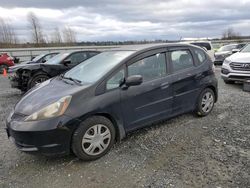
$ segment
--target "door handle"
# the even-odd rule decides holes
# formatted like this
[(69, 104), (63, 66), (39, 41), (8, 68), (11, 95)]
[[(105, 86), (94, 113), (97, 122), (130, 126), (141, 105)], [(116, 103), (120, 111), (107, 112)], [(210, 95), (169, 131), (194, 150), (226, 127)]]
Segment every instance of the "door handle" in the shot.
[(203, 78), (203, 74), (199, 73), (200, 74), (195, 75), (195, 79), (198, 79)]
[(169, 82), (166, 82), (161, 84), (161, 89), (167, 89), (169, 86)]

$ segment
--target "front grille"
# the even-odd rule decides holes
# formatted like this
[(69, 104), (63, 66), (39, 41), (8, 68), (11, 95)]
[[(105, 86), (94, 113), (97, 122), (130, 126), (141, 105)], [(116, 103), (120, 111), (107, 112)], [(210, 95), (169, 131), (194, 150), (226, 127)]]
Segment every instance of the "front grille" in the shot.
[(230, 62), (230, 66), (233, 70), (242, 71), (250, 71), (250, 63), (240, 63), (232, 62), (231, 64)]

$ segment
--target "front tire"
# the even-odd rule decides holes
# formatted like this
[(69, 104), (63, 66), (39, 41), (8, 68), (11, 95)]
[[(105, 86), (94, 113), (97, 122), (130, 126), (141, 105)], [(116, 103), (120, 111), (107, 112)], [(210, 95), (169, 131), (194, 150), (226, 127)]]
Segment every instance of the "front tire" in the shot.
[(50, 78), (47, 74), (43, 73), (38, 73), (34, 75), (33, 75), (30, 81), (28, 82), (27, 89), (28, 90), (35, 86), (37, 84), (39, 84), (49, 79)]
[(93, 160), (95, 160), (103, 156), (110, 150), (113, 145), (115, 141), (115, 129), (111, 121), (108, 119), (102, 116), (93, 116), (83, 121), (74, 133), (72, 140), (72, 149), (74, 154), (79, 158), (86, 161)]
[(198, 99), (196, 110), (196, 114), (199, 116), (204, 117), (202, 116), (207, 116), (212, 110), (214, 106), (215, 100), (215, 95), (213, 90), (209, 88), (207, 88), (203, 90), (200, 95)]

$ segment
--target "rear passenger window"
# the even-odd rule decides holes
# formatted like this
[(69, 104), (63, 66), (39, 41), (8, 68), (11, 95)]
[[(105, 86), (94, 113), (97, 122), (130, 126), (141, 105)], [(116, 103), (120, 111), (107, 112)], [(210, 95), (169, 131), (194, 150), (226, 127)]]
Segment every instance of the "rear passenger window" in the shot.
[(199, 65), (203, 63), (206, 59), (206, 57), (205, 52), (199, 49), (194, 49), (194, 52), (197, 57), (198, 61), (198, 63)]
[(165, 53), (160, 53), (143, 59), (133, 64), (128, 66), (128, 76), (135, 75), (140, 75), (143, 77), (143, 81), (147, 81), (155, 79), (162, 77), (166, 75), (166, 62)]
[(194, 66), (193, 59), (191, 54), (189, 50), (179, 50), (175, 51), (172, 51), (171, 54), (171, 60), (173, 67), (173, 71), (176, 72), (189, 68)]

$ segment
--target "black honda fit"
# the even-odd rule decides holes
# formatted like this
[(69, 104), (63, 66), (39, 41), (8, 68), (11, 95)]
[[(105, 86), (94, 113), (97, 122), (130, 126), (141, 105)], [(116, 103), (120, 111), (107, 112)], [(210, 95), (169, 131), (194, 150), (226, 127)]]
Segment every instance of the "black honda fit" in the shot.
[(41, 83), (28, 92), (17, 104), (7, 120), (7, 135), (21, 151), (30, 152), (38, 152), (46, 155), (57, 154), (65, 154), (71, 151), (82, 160), (95, 160), (108, 152), (116, 140), (122, 139), (129, 132), (157, 121), (192, 111), (201, 116), (205, 116), (210, 113), (217, 99), (217, 84), (211, 60), (204, 50), (198, 47), (184, 44), (162, 44), (137, 46), (127, 49), (122, 49), (107, 51), (89, 59), (62, 75)]

